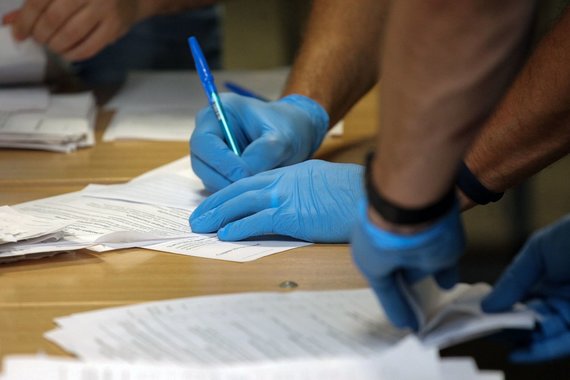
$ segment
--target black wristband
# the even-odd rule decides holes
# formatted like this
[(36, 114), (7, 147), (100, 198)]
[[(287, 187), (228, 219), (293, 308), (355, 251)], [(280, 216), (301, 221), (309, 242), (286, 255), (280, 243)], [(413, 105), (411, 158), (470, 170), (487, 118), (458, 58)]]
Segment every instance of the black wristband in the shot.
[(459, 171), (456, 185), (466, 196), (478, 204), (483, 205), (500, 200), (504, 193), (500, 193), (494, 192), (486, 188), (469, 169), (463, 161)]
[(372, 178), (372, 161), (375, 154), (369, 153), (366, 160), (365, 181), (365, 185), (369, 204), (386, 220), (392, 223), (403, 225), (411, 225), (425, 223), (436, 219), (444, 215), (450, 211), (456, 202), (455, 190), (453, 186), (437, 201), (421, 208), (407, 208), (401, 207), (387, 200), (378, 192), (373, 183)]

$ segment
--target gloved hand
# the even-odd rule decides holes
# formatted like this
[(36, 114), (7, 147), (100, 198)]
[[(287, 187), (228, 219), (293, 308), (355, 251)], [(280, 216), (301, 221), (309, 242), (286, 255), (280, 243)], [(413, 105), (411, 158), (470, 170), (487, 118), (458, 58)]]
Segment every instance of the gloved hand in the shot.
[(206, 233), (217, 231), (219, 239), (233, 241), (268, 234), (276, 234), (289, 236), (306, 241), (331, 243), (348, 242), (351, 229), (356, 219), (356, 204), (363, 196), (361, 185), (363, 170), (362, 166), (351, 164), (338, 164), (317, 160), (311, 160), (293, 166), (267, 171), (239, 181), (210, 196), (191, 215), (190, 222), (193, 232)]
[(250, 142), (243, 150), (241, 157), (236, 156), (226, 144), (222, 131), (213, 112), (209, 107), (202, 110), (197, 116), (195, 129), (190, 140), (192, 168), (210, 192), (217, 191), (238, 180), (266, 170), (298, 163), (310, 158), (320, 145), (328, 129), (329, 119), (325, 110), (315, 101), (300, 95), (291, 95), (274, 102), (265, 102), (252, 98), (231, 94), (222, 94), (221, 98), (231, 127), (238, 130), (236, 134), (242, 134)]
[(522, 345), (511, 354), (511, 360), (521, 362), (532, 362), (553, 359), (570, 354), (570, 216), (567, 216), (554, 224), (543, 229), (534, 234), (527, 242), (511, 265), (503, 274), (492, 291), (482, 302), (482, 309), (486, 312), (498, 312), (508, 310), (517, 302), (524, 301), (542, 317), (539, 322), (529, 341)]
[(410, 328), (417, 331), (420, 326), (415, 314), (408, 300), (405, 287), (412, 284), (432, 274), (440, 287), (448, 289), (458, 282), (457, 262), (464, 249), (465, 243), (463, 228), (457, 204), (450, 212), (427, 229), (417, 233), (406, 235), (393, 233), (381, 229), (369, 220), (366, 201), (359, 205), (357, 222), (351, 238), (353, 259), (368, 281), (378, 298), (387, 316), (397, 328)]

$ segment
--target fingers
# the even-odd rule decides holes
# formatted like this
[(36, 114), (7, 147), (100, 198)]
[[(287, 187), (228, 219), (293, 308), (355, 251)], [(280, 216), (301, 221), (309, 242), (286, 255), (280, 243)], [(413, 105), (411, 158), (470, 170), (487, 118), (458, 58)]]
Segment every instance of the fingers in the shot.
[(490, 294), (482, 301), (482, 309), (486, 312), (498, 312), (508, 310), (517, 302), (522, 300), (539, 280), (544, 272), (544, 266), (537, 246), (531, 240), (525, 246), (512, 264), (501, 277)]
[(219, 183), (218, 176), (225, 178), (228, 182), (232, 183), (243, 178), (248, 177), (252, 174), (243, 160), (234, 153), (228, 146), (223, 139), (222, 131), (212, 110), (208, 108), (201, 111), (197, 116), (196, 121), (197, 127), (190, 139), (190, 147), (192, 155), (213, 170), (205, 170), (195, 173), (201, 178), (204, 183)]
[(32, 37), (38, 42), (46, 45), (50, 50), (61, 55), (66, 59), (72, 61), (84, 60), (93, 56), (124, 33), (133, 21), (131, 16), (132, 10), (124, 14), (120, 11), (120, 3), (115, 1), (69, 0), (27, 0), (21, 9), (13, 24), (13, 33), (15, 38), (19, 40)]
[(78, 44), (67, 51), (63, 53), (64, 58), (70, 61), (79, 61), (87, 59), (93, 56), (97, 53), (104, 47), (116, 39), (120, 34), (120, 33), (117, 27), (108, 22), (102, 22), (96, 25), (95, 29), (87, 33), (86, 38), (78, 43)]
[[(49, 41), (68, 23), (75, 18), (75, 16), (80, 10), (85, 9), (85, 3), (81, 1), (67, 0), (58, 0), (52, 2), (37, 19), (32, 29), (32, 36), (37, 42), (48, 45), (51, 48)], [(67, 36), (74, 39), (77, 41), (84, 37), (86, 28), (83, 27), (75, 32), (81, 32), (79, 36), (71, 35)]]
[(528, 363), (537, 362), (559, 358), (570, 354), (570, 332), (566, 332), (566, 333), (545, 339), (539, 340), (533, 340), (532, 343), (524, 347), (513, 352), (510, 356), (511, 361), (516, 362), (523, 362)]
[(444, 269), (434, 274), (434, 278), (439, 286), (444, 289), (450, 289), (454, 286), (459, 282), (459, 270), (457, 264), (449, 268)]
[(369, 280), (371, 286), (379, 299), (386, 314), (390, 321), (398, 328), (409, 328), (415, 331), (417, 331), (419, 327), (413, 311), (407, 301), (403, 291), (397, 282), (394, 274), (382, 278)]
[(276, 226), (273, 223), (276, 209), (265, 209), (254, 214), (228, 224), (217, 232), (220, 240), (227, 241), (237, 241), (246, 239), (252, 237), (270, 234), (290, 235), (285, 231), (280, 231), (275, 229)]
[[(267, 209), (271, 208), (270, 196), (264, 190), (255, 190), (251, 191), (240, 192), (237, 196), (228, 198), (227, 200), (216, 207), (210, 209), (202, 214), (197, 214), (193, 213), (191, 217), (191, 226), (193, 232), (202, 233), (206, 233), (218, 231), (229, 223), (237, 221)], [(211, 196), (216, 198), (219, 193)], [(195, 211), (201, 212), (200, 209)], [(231, 186), (226, 189), (231, 189)]]
[[(94, 32), (102, 20), (93, 16), (88, 7), (84, 7), (76, 13), (52, 36), (51, 36), (47, 42), (48, 47), (54, 52), (60, 54), (69, 60), (74, 60), (75, 57), (69, 56), (69, 52), (73, 49), (80, 46), (85, 43)], [(89, 56), (93, 55), (104, 47), (110, 41), (104, 40), (99, 40), (95, 50), (90, 52)]]
[(20, 13), (12, 25), (12, 32), (15, 39), (20, 41), (32, 36), (32, 31), (38, 20), (50, 5), (50, 3), (56, 3), (59, 1), (41, 0), (27, 0), (20, 10)]
[(283, 162), (287, 156), (287, 150), (291, 147), (289, 143), (274, 133), (268, 133), (255, 140), (247, 146), (242, 155), (242, 159), (246, 162), (252, 173), (258, 173), (279, 167)]
[[(212, 228), (207, 219), (211, 217), (220, 218), (217, 214), (216, 208), (226, 203), (237, 199), (241, 197), (242, 201), (250, 203), (249, 205), (242, 205), (245, 207), (259, 207), (254, 205), (261, 202), (263, 208), (267, 208), (271, 207), (271, 194), (267, 191), (260, 192), (269, 182), (263, 177), (256, 176), (246, 178), (227, 187), (210, 196), (195, 209), (190, 218), (191, 225), (201, 230)], [(258, 199), (247, 196), (249, 198), (243, 198), (244, 194), (249, 192), (256, 192), (255, 195), (261, 197)], [(236, 204), (232, 201), (231, 205)]]
[(211, 167), (205, 163), (192, 153), (191, 155), (191, 165), (194, 172), (202, 181), (205, 187), (209, 192), (213, 193), (218, 191), (226, 187), (232, 183), (231, 181), (217, 173), (214, 168)]
[(10, 25), (14, 23), (18, 17), (20, 12), (19, 10), (14, 10), (16, 11), (9, 12), (3, 15), (2, 20), (2, 25)]

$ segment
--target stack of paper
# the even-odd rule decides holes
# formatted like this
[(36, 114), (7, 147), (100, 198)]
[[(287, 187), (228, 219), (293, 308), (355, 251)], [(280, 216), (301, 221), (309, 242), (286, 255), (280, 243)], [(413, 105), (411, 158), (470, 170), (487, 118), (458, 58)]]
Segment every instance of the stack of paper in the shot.
[[(505, 328), (533, 328), (534, 314), (523, 309), (501, 314), (486, 315), (479, 308), (480, 301), (491, 289), (485, 284), (470, 285), (462, 284), (447, 292), (441, 291), (416, 301), (427, 322), (417, 336), (424, 342), (420, 345), (414, 335), (392, 327), (382, 312), (373, 293), (369, 289), (281, 293), (255, 293), (187, 298), (85, 312), (56, 319), (58, 328), (45, 334), (48, 339), (87, 362), (83, 364), (53, 360), (39, 361), (35, 368), (49, 368), (55, 373), (79, 373), (87, 368), (96, 373), (127, 371), (134, 374), (143, 369), (161, 374), (169, 373), (169, 366), (184, 366), (176, 371), (179, 379), (208, 378), (215, 375), (242, 379), (275, 378), (390, 379), (456, 379), (501, 378), (497, 374), (479, 373), (473, 361), (462, 359), (439, 361), (435, 349)], [(436, 289), (432, 279), (415, 285), (415, 290)], [(28, 373), (30, 360), (26, 359), (13, 365)]]
[(23, 88), (11, 89), (0, 89), (0, 147), (15, 148), (37, 149), (61, 152), (71, 152), (80, 147), (90, 146), (94, 144), (95, 101), (92, 95), (88, 93), (65, 95), (50, 95), (45, 88)]
[(61, 240), (64, 235), (64, 230), (71, 222), (57, 221), (23, 214), (14, 209), (3, 205), (0, 209), (0, 258), (4, 261), (9, 261), (19, 255), (13, 251), (15, 247), (23, 248), (40, 244), (45, 244)]
[[(4, 362), (5, 380), (68, 380), (79, 379), (100, 380), (140, 379), (189, 380), (193, 379), (206, 380), (263, 380), (293, 379), (302, 380), (319, 379), (342, 380), (347, 379), (374, 380), (383, 379), (387, 380), (418, 379), (433, 380), (444, 379), (441, 375), (442, 369), (439, 365), (436, 352), (422, 347), (417, 341), (410, 339), (395, 346), (390, 351), (379, 354), (375, 359), (329, 359), (297, 360), (252, 364), (224, 365), (207, 367), (186, 365), (162, 365), (142, 363), (133, 365), (117, 362), (80, 362), (62, 358), (20, 357), (9, 358)], [(399, 364), (406, 360), (414, 360), (414, 366), (403, 366)]]
[[(12, 262), (16, 257), (24, 258), (30, 255), (39, 253), (63, 251), (85, 248), (99, 252), (123, 248), (138, 247), (186, 255), (241, 262), (249, 261), (289, 249), (307, 245), (307, 242), (266, 240), (260, 241), (228, 242), (220, 242), (214, 234), (196, 234), (191, 231), (188, 220), (190, 214), (206, 196), (202, 183), (191, 171), (189, 165), (189, 158), (185, 157), (173, 164), (147, 174), (122, 185), (91, 185), (82, 191), (25, 203), (14, 206), (19, 212), (57, 224), (62, 222), (67, 223), (60, 238), (22, 244), (14, 243), (4, 251), (0, 251), (0, 262), (9, 257)], [(11, 218), (6, 218), (7, 223), (12, 222)]]
[[(137, 72), (130, 74), (128, 80), (121, 90), (105, 107), (116, 110), (116, 114), (107, 128), (103, 137), (104, 142), (125, 139), (159, 140), (164, 141), (188, 141), (195, 125), (195, 115), (208, 104), (197, 74), (193, 72)], [(220, 91), (226, 91), (223, 86), (224, 81), (230, 81), (242, 84), (252, 91), (269, 99), (277, 99), (280, 95), (288, 74), (289, 68), (281, 68), (270, 70), (248, 71), (222, 71), (214, 73)], [(331, 131), (331, 135), (342, 135), (343, 125), (341, 121)]]
[(4, 380), (120, 380), (124, 379), (141, 380), (147, 379), (158, 380), (318, 380), (326, 379), (331, 380), (455, 380), (459, 379), (470, 380), (499, 380), (503, 378), (501, 372), (479, 371), (473, 361), (467, 358), (439, 359), (435, 350), (423, 347), (416, 339), (410, 337), (372, 358), (330, 358), (274, 361), (268, 362), (210, 366), (154, 364), (147, 363), (129, 364), (113, 361), (92, 361), (82, 362), (65, 358), (49, 357), (7, 357), (4, 362)]
[[(47, 333), (45, 337), (84, 360), (117, 360), (127, 362), (162, 362), (184, 364), (209, 365), (237, 364), (281, 360), (312, 359), (339, 357), (374, 357), (390, 348), (410, 333), (393, 328), (382, 312), (372, 291), (368, 289), (353, 290), (282, 293), (259, 293), (198, 297), (147, 303), (76, 314), (56, 319), (58, 328)], [(523, 309), (501, 314), (484, 314), (479, 307), (481, 300), (491, 290), (487, 284), (470, 285), (461, 284), (449, 292), (440, 294), (441, 301), (417, 336), (428, 346), (441, 348), (505, 328), (529, 329), (534, 326), (534, 314)]]
[[(60, 152), (70, 152), (80, 147), (90, 146), (94, 144), (94, 133), (95, 101), (89, 93), (68, 95), (50, 95), (46, 88), (38, 87), (13, 87), (17, 85), (39, 83), (43, 81), (47, 58), (42, 48), (30, 40), (20, 43), (15, 42), (12, 37), (10, 27), (0, 27), (0, 147), (49, 150)], [(9, 4), (4, 8), (0, 8), (0, 13), (12, 9), (17, 4)]]

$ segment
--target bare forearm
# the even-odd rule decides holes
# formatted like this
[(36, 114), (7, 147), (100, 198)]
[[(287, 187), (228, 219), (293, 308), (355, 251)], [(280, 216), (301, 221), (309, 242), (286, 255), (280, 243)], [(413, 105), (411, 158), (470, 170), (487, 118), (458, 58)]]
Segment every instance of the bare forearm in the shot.
[(380, 43), (384, 21), (388, 8), (389, 1), (367, 0), (359, 0), (357, 7), (344, 0), (315, 0), (313, 6), (302, 47), (295, 61), (288, 83), (284, 92), (285, 95), (295, 93), (305, 95), (319, 102), (329, 114), (332, 126), (377, 82), (380, 53)]
[(497, 109), (489, 119), (466, 158), (466, 164), (486, 187), (497, 192), (509, 189), (570, 152), (570, 73), (568, 69), (570, 62), (570, 41), (567, 37), (570, 32), (570, 10), (566, 10), (559, 21), (538, 45)]
[(451, 186), (458, 164), (482, 122), (486, 118), (518, 67), (522, 44), (533, 7), (531, 2), (503, 1), (433, 1), (417, 0), (394, 3), (387, 28), (383, 66), (381, 117), (382, 128), (378, 144), (378, 153), (374, 165), (374, 183), (389, 200), (404, 207), (422, 207), (436, 200)]

